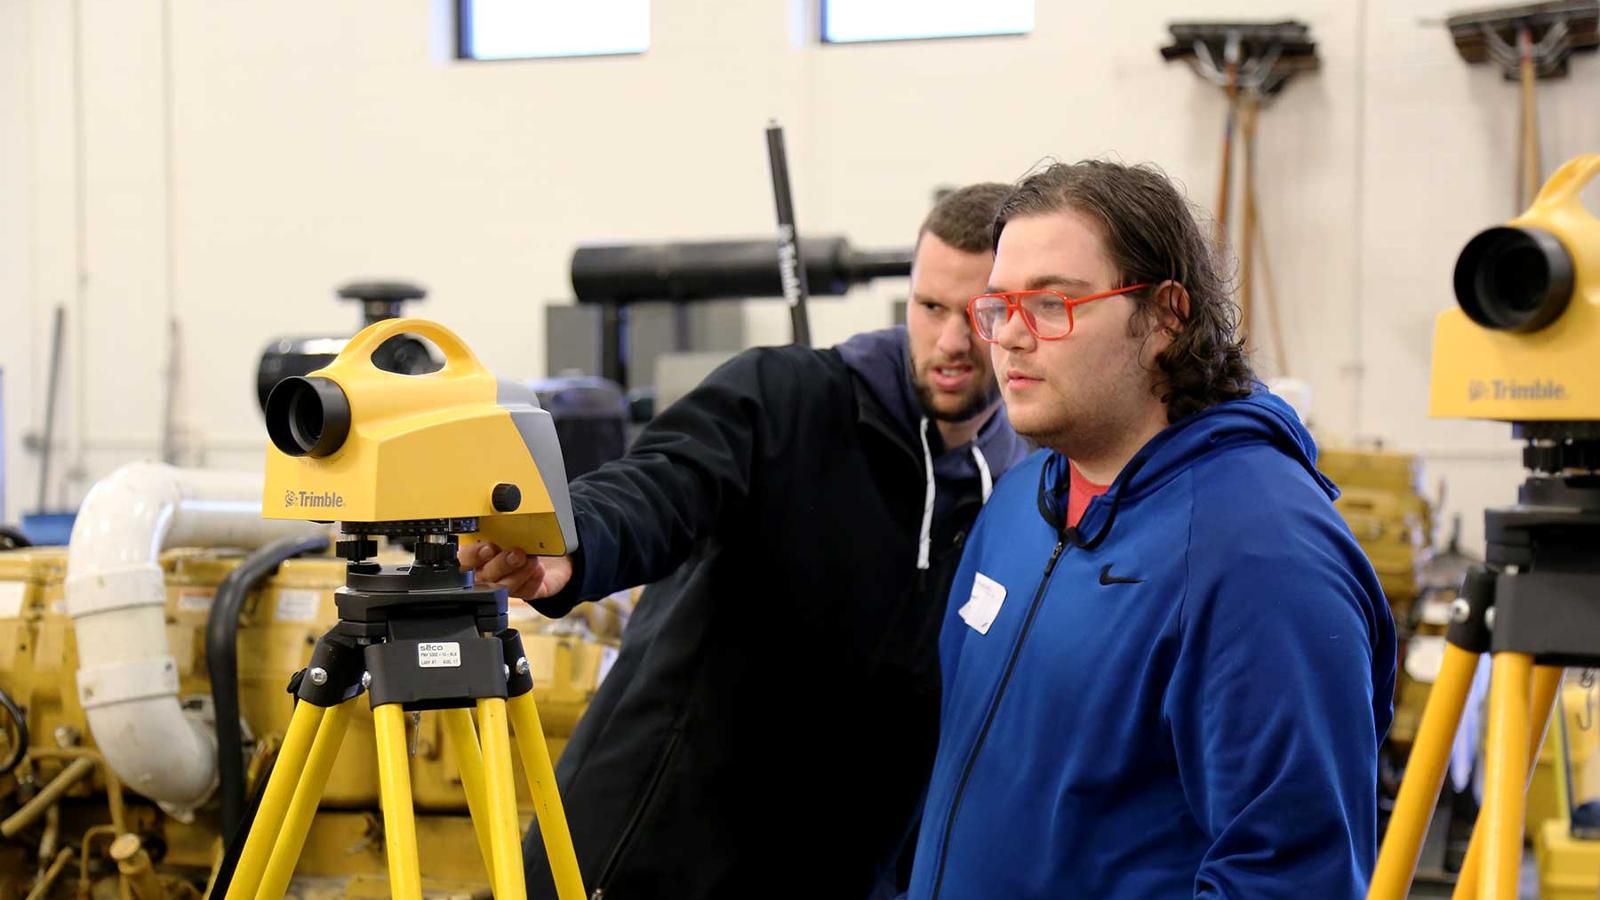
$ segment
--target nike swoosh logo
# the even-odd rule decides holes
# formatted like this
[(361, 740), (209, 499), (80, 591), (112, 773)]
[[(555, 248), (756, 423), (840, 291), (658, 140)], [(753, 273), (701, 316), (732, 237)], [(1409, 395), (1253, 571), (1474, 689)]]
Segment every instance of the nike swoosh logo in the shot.
[(1126, 584), (1132, 584), (1141, 583), (1145, 580), (1141, 578), (1117, 576), (1111, 574), (1111, 565), (1107, 564), (1101, 570), (1099, 574), (1099, 584), (1103, 585)]

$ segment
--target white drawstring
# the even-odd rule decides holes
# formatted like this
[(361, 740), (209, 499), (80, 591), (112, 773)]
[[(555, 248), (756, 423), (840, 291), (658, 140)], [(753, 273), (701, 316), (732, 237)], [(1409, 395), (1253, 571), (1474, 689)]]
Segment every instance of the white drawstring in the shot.
[[(936, 497), (936, 482), (931, 451), (927, 435), (929, 421), (924, 417), (920, 420), (919, 435), (924, 456), (926, 485), (924, 510), (919, 539), (917, 569), (922, 570), (929, 569), (931, 545), (931, 529)], [(993, 478), (986, 459), (975, 442), (972, 447), (972, 453), (980, 475), (982, 501), (986, 504), (992, 492)]]
[(919, 435), (924, 456), (926, 484), (924, 512), (920, 531), (917, 569), (926, 571), (929, 567), (931, 544), (931, 527), (935, 504), (935, 478), (931, 453), (927, 435), (928, 423), (927, 417), (920, 419)]
[(980, 474), (982, 502), (986, 504), (992, 492), (992, 476), (985, 457), (975, 442), (972, 447), (972, 452)]

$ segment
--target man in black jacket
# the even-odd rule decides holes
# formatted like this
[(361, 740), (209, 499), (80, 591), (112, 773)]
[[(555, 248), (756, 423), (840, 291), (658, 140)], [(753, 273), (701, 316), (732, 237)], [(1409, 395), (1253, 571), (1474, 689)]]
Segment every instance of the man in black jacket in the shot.
[[(581, 549), (570, 557), (543, 559), (488, 545), (462, 549), (461, 563), (552, 617), (630, 584), (652, 583), (632, 617), (619, 656), (559, 761), (558, 778), (586, 885), (597, 898), (865, 897), (907, 844), (936, 746), (940, 690), (936, 644), (947, 591), (967, 532), (992, 484), (1026, 449), (1006, 422), (984, 348), (972, 338), (964, 305), (985, 289), (993, 257), (991, 223), (1006, 186), (980, 183), (941, 199), (918, 233), (906, 327), (861, 334), (832, 349), (757, 348), (732, 359), (648, 425), (626, 457), (574, 481), (570, 489)], [(530, 833), (525, 847), (530, 897), (554, 896), (540, 838)]]

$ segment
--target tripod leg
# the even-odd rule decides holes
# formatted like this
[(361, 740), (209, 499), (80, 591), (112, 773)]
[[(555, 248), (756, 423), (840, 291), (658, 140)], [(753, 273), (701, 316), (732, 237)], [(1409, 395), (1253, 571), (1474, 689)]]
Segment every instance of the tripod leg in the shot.
[(237, 864), (226, 895), (226, 900), (254, 897), (282, 824), (288, 805), (295, 791), (325, 712), (324, 708), (304, 701), (295, 705), (289, 727)]
[(456, 759), (476, 836), (487, 873), (492, 877), (494, 872), (485, 789), (482, 754), (469, 712), (465, 709), (447, 709), (440, 712), (446, 735)]
[(1403, 900), (1409, 889), (1424, 836), (1439, 794), (1451, 747), (1480, 657), (1453, 644), (1446, 644), (1441, 668), (1428, 697), (1393, 812), (1389, 821), (1368, 893), (1369, 900)]
[(1518, 895), (1518, 881), (1523, 842), (1526, 780), (1529, 760), (1527, 736), (1530, 729), (1530, 696), (1533, 665), (1531, 655), (1511, 652), (1496, 652), (1491, 675), (1486, 760), (1485, 802), (1481, 815), (1488, 819), (1479, 896), (1482, 900), (1514, 900)]
[(515, 789), (510, 758), (510, 737), (505, 700), (500, 698), (478, 699), (479, 724), (481, 728), (484, 769), (484, 782), (493, 867), (491, 872), (496, 900), (522, 900), (526, 895), (526, 885), (521, 854), (521, 836), (516, 809)]
[(348, 724), (349, 709), (345, 702), (325, 710), (299, 781), (284, 817), (256, 895), (259, 900), (272, 900), (283, 897), (295, 868)]
[(382, 809), (391, 897), (421, 900), (421, 881), (403, 713), (400, 704), (389, 703), (373, 707), (380, 786), (380, 804)]
[(525, 693), (508, 701), (508, 706), (518, 741), (518, 746), (532, 795), (537, 819), (556, 885), (559, 900), (584, 900), (584, 888), (548, 749), (532, 693)]
[[(1529, 758), (1528, 776), (1531, 781), (1538, 753), (1543, 743), (1563, 672), (1562, 667), (1536, 666), (1533, 678), (1533, 697), (1531, 707), (1533, 727), (1529, 730)], [(1467, 851), (1451, 900), (1473, 900), (1478, 891), (1488, 817), (1480, 814), (1474, 824)]]

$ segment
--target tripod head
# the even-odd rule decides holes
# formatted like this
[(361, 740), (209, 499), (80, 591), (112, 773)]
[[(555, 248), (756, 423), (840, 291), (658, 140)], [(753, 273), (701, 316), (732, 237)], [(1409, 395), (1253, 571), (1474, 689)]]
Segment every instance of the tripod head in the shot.
[[(420, 536), (419, 553), (437, 553), (434, 544), (453, 544), (453, 535), (469, 535), (543, 555), (569, 554), (577, 545), (563, 461), (553, 422), (531, 389), (517, 383), (496, 381), (453, 331), (421, 319), (388, 319), (365, 327), (324, 369), (279, 381), (269, 397), (265, 416), (272, 445), (268, 451), (263, 502), (264, 517), (341, 522), (348, 535)], [(386, 341), (404, 333), (429, 339), (444, 353), (444, 366), (436, 372), (408, 375), (385, 371), (372, 364), (373, 352)]]

